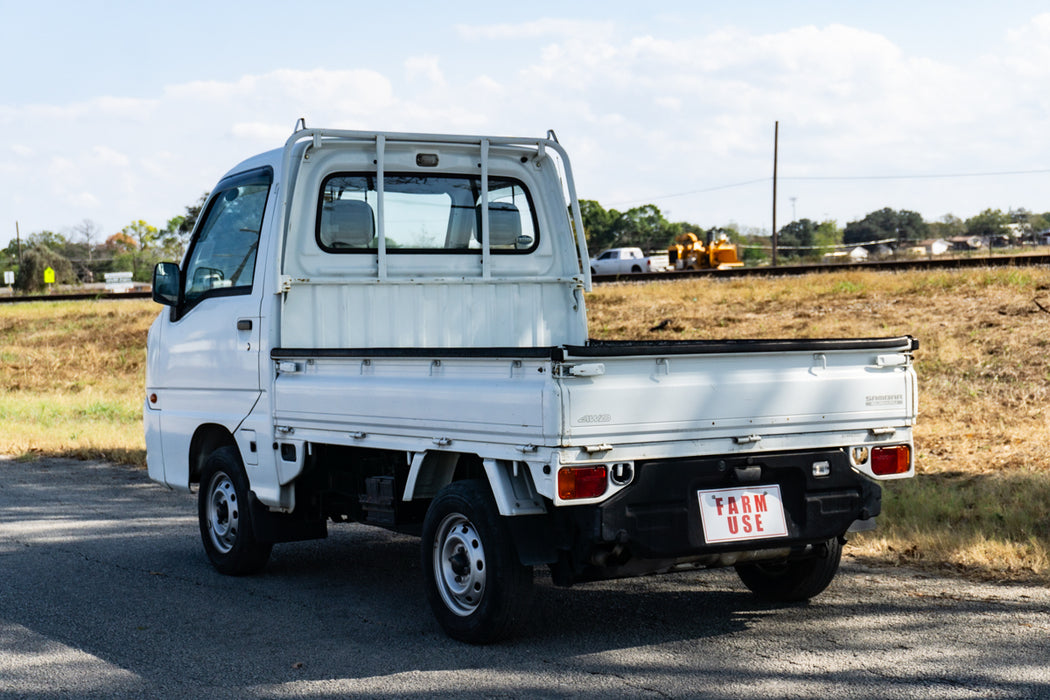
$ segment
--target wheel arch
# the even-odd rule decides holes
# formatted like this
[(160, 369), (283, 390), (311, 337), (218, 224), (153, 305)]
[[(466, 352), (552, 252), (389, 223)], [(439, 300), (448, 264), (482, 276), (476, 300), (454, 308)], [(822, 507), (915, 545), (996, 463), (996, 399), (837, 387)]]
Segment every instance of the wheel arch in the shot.
[(188, 463), (189, 467), (188, 478), (189, 484), (199, 483), (204, 466), (210, 454), (223, 447), (232, 447), (241, 456), (234, 437), (224, 426), (216, 424), (203, 424), (196, 429), (190, 443)]
[(478, 479), (486, 483), (502, 516), (538, 515), (548, 513), (544, 501), (537, 491), (526, 463), (509, 460), (482, 458), (478, 455), (450, 452), (427, 451), (413, 454), (402, 499), (406, 501), (434, 498), (443, 488), (456, 481), (467, 479)]

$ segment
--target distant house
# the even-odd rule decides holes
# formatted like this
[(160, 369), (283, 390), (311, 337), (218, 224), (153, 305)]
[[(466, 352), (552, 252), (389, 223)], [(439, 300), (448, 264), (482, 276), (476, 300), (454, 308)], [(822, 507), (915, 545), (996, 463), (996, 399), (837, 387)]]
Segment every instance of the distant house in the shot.
[(1040, 245), (1050, 245), (1050, 229), (1049, 229), (1038, 232), (1036, 235), (1036, 239)]
[(876, 244), (864, 247), (867, 253), (867, 257), (882, 258), (891, 257), (894, 253), (894, 249), (887, 245), (883, 244)]
[(944, 239), (931, 239), (918, 242), (911, 251), (915, 254), (932, 256), (944, 254), (952, 249), (952, 244), (948, 241)]
[(983, 238), (976, 236), (958, 236), (949, 238), (948, 241), (951, 245), (952, 251), (973, 251), (981, 249), (984, 244)]

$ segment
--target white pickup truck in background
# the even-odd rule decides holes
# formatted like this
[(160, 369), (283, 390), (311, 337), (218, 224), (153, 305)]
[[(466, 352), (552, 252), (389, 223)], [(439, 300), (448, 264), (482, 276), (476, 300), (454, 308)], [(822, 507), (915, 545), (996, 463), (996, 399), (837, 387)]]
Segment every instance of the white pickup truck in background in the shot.
[(457, 639), (480, 644), (506, 636), (528, 615), (533, 566), (547, 566), (556, 585), (698, 568), (732, 565), (753, 592), (779, 601), (811, 598), (831, 583), (847, 532), (872, 528), (882, 500), (878, 481), (913, 476), (912, 429), (917, 410), (912, 338), (618, 342), (589, 341), (584, 301), (591, 273), (569, 159), (555, 139), (304, 130), (294, 132), (283, 148), (254, 157), (232, 169), (211, 191), (183, 261), (156, 266), (153, 297), (167, 307), (150, 328), (144, 413), (149, 474), (154, 480), (185, 491), (199, 483), (198, 514), (203, 547), (217, 570), (234, 576), (262, 570), (275, 543), (325, 537), (329, 521), (364, 523), (420, 535), (425, 591), (440, 626)]
[(649, 257), (645, 255), (641, 249), (636, 247), (627, 247), (623, 248), (614, 248), (603, 251), (597, 256), (590, 259), (590, 271), (592, 275), (616, 275), (649, 272), (659, 272), (668, 268), (667, 255)]

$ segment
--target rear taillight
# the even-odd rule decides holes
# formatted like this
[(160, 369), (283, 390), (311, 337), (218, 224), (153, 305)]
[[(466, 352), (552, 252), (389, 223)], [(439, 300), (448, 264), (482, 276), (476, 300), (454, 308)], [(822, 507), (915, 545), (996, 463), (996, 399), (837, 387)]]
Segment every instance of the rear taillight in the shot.
[(558, 471), (558, 492), (560, 499), (567, 500), (595, 498), (604, 494), (607, 488), (607, 469), (605, 465), (565, 468)]
[(909, 445), (895, 445), (897, 446), (876, 447), (871, 450), (871, 465), (872, 473), (877, 476), (883, 476), (907, 473), (911, 465), (911, 451)]

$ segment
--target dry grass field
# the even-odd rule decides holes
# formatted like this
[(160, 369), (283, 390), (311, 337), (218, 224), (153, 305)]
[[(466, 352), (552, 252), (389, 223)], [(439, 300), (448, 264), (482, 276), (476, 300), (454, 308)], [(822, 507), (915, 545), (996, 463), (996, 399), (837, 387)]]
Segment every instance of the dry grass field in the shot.
[[(886, 485), (880, 528), (855, 539), (847, 550), (851, 555), (880, 563), (953, 568), (966, 575), (1050, 583), (1050, 470), (1048, 404), (1050, 397), (1050, 312), (1050, 271), (1038, 267), (891, 273), (849, 271), (792, 278), (739, 278), (616, 284), (598, 287), (588, 298), (591, 337), (606, 339), (857, 337), (910, 334), (922, 342), (915, 359), (920, 385), (920, 417), (916, 432), (918, 477)], [(146, 329), (160, 308), (147, 300), (16, 304), (0, 306), (0, 453), (25, 455), (54, 454), (104, 458), (142, 465), (144, 461), (140, 414), (143, 392)]]

